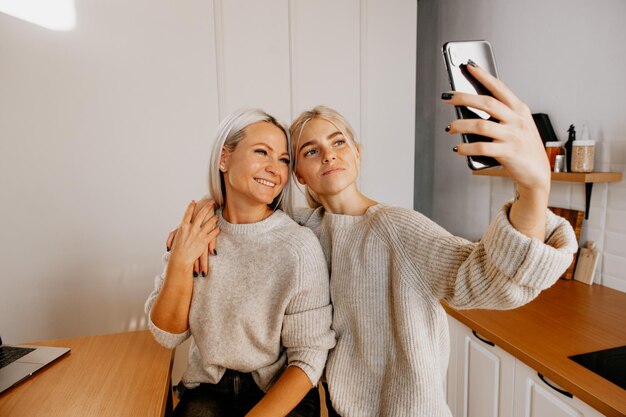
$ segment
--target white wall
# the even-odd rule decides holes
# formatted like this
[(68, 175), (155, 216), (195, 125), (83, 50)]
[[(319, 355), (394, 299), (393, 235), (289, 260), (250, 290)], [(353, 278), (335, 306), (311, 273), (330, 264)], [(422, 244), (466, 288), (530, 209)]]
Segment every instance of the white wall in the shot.
[(0, 188), (2, 195), (0, 218), (0, 331), (5, 341), (19, 342), (121, 331), (145, 326), (143, 304), (153, 285), (153, 278), (160, 270), (166, 235), (178, 222), (188, 201), (205, 194), (205, 180), (213, 133), (221, 116), (241, 106), (259, 106), (287, 122), (301, 111), (316, 104), (327, 104), (346, 114), (362, 138), (364, 159), (361, 185), (364, 191), (380, 201), (411, 208), (413, 199), (413, 152), (414, 130), (416, 4), (414, 0), (377, 1), (229, 0), (173, 2), (140, 0), (129, 2), (114, 0), (103, 2), (77, 2), (77, 28), (69, 32), (53, 32), (0, 13)]
[(164, 236), (176, 224), (187, 201), (203, 194), (211, 133), (218, 122), (213, 44), (212, 5), (206, 2), (133, 1), (128, 2), (112, 0), (105, 2), (77, 2), (77, 27), (71, 32), (54, 32), (0, 13), (0, 188), (2, 196), (0, 219), (0, 331), (6, 341), (17, 342), (121, 331), (141, 325), (144, 298), (152, 286), (152, 279), (162, 268), (159, 261), (164, 248)]
[[(565, 140), (567, 127), (573, 123), (580, 133), (583, 123), (588, 124), (592, 138), (598, 141), (596, 164), (598, 170), (625, 172), (626, 168), (626, 125), (621, 104), (626, 93), (626, 55), (624, 51), (626, 4), (623, 0), (575, 1), (568, 0), (511, 2), (492, 0), (479, 1), (449, 0), (438, 4), (438, 10), (430, 17), (438, 21), (438, 46), (449, 40), (472, 39), (489, 39), (493, 45), (501, 78), (536, 112), (548, 113), (559, 137)], [(448, 136), (442, 130), (454, 116), (451, 109), (439, 105), (435, 133), (435, 172), (434, 219), (456, 234), (474, 238), (480, 237), (497, 208), (514, 194), (512, 182), (507, 179), (472, 177), (464, 162), (450, 150), (461, 138)], [(604, 254), (595, 281), (626, 292), (626, 188), (626, 182), (594, 185), (589, 221), (584, 222), (581, 241), (595, 240)], [(584, 184), (555, 183), (552, 188), (550, 205), (584, 210)], [(442, 91), (449, 89), (443, 69), (437, 81)], [(420, 12), (423, 4), (434, 0), (420, 0)]]

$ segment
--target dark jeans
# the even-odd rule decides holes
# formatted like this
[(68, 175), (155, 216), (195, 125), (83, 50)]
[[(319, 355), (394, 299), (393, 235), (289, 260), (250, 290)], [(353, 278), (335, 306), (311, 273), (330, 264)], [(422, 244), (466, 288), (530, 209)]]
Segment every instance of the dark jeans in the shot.
[(325, 400), (328, 413), (328, 417), (341, 417), (334, 409), (331, 402), (330, 397), (328, 386), (326, 383), (323, 383), (323, 387), (325, 392)]
[[(228, 369), (218, 384), (203, 384), (193, 389), (185, 389), (180, 401), (174, 410), (173, 417), (243, 417), (263, 398), (264, 393), (256, 384), (251, 375), (230, 370)], [(314, 387), (305, 397), (288, 415), (288, 417), (320, 417), (320, 401), (318, 388)]]

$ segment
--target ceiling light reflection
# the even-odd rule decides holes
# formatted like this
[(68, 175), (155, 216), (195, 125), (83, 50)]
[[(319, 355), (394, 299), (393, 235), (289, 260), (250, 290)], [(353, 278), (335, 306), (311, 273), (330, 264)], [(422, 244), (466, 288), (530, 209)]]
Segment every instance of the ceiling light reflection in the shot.
[(76, 13), (74, 0), (0, 0), (0, 12), (4, 13), (45, 28), (57, 31), (66, 31), (73, 30), (76, 25)]

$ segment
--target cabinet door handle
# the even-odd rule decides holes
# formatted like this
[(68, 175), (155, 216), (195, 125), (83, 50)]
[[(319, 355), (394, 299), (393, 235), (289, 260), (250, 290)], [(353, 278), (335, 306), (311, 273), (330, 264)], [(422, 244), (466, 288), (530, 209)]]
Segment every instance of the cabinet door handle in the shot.
[(568, 398), (573, 398), (573, 395), (567, 391), (564, 390), (556, 387), (549, 382), (548, 381), (542, 374), (538, 373), (537, 374), (542, 381), (551, 388), (565, 396), (570, 397)]
[(493, 347), (496, 345), (492, 342), (478, 335), (476, 331), (472, 330), (472, 334), (478, 339), (484, 343), (485, 343)]

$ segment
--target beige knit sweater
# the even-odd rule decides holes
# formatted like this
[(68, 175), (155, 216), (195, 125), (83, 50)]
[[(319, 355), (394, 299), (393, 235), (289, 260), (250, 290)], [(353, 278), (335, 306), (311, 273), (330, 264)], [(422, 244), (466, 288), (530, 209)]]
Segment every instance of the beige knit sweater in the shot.
[[(274, 383), (287, 365), (303, 369), (314, 386), (322, 374), (329, 349), (335, 345), (335, 335), (330, 326), (332, 317), (327, 266), (318, 241), (311, 231), (298, 225), (281, 211), (277, 211), (265, 220), (251, 224), (233, 224), (226, 221), (218, 209), (220, 233), (217, 239), (219, 254), (210, 258), (209, 276), (195, 278), (189, 316), (190, 330), (180, 334), (169, 333), (159, 328), (149, 319), (149, 327), (158, 343), (172, 349), (193, 335), (187, 368), (183, 376), (185, 386), (192, 388), (202, 383), (217, 384), (228, 369), (252, 374), (257, 385), (265, 391)], [(155, 288), (144, 306), (149, 317), (152, 306), (161, 289), (166, 276), (165, 272), (155, 278)]]
[(549, 212), (546, 243), (521, 235), (508, 221), (509, 204), (500, 211), (480, 242), (475, 243), (453, 236), (424, 216), (412, 210), (376, 205), (359, 217), (324, 213), (324, 209), (302, 209), (295, 212), (296, 221), (311, 228), (319, 238), (331, 270), (331, 297), (333, 305), (333, 326), (338, 338), (336, 347), (330, 352), (326, 370), (326, 376), (333, 405), (342, 417), (447, 417), (451, 416), (445, 400), (444, 382), (449, 356), (449, 337), (446, 315), (439, 302), (443, 299), (456, 308), (511, 309), (525, 304), (554, 283), (567, 267), (577, 246), (572, 228), (565, 220)]

